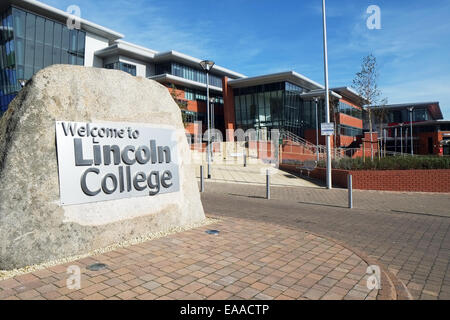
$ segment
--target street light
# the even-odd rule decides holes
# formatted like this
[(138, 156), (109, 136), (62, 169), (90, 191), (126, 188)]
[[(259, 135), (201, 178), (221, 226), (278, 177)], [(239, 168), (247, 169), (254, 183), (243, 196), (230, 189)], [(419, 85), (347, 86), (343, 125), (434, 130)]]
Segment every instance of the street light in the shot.
[(401, 155), (403, 155), (403, 138), (404, 140), (403, 135), (403, 123), (400, 123), (400, 136), (401, 140), (400, 138), (401, 142)]
[(414, 107), (411, 107), (407, 109), (410, 111), (410, 131), (411, 147), (411, 155), (414, 155), (413, 146), (413, 115), (412, 117), (413, 113)]
[(211, 178), (210, 169), (210, 155), (211, 149), (210, 145), (211, 141), (210, 134), (210, 111), (209, 90), (209, 73), (215, 64), (216, 63), (210, 60), (204, 60), (200, 62), (200, 65), (206, 73), (206, 78), (207, 100), (207, 137), (208, 141), (207, 150), (207, 178), (209, 179)]
[[(210, 98), (210, 107), (211, 111), (210, 115), (211, 117), (211, 121), (210, 130), (214, 132), (214, 136), (210, 139), (212, 140), (211, 143), (212, 143), (216, 140), (215, 129), (215, 100), (214, 98)], [(213, 163), (214, 161), (214, 151), (212, 147), (211, 154), (211, 159)]]
[[(326, 119), (326, 123), (330, 124), (330, 116), (329, 95), (328, 72), (328, 63), (327, 34), (326, 15), (326, 11), (325, 0), (322, 0), (323, 25), (323, 33), (324, 55), (324, 65), (325, 87), (325, 98), (326, 106), (325, 111)], [(331, 142), (331, 138), (328, 134), (326, 137), (327, 165), (326, 164), (327, 177), (327, 189), (332, 189), (332, 184), (331, 161), (331, 150), (330, 146)]]

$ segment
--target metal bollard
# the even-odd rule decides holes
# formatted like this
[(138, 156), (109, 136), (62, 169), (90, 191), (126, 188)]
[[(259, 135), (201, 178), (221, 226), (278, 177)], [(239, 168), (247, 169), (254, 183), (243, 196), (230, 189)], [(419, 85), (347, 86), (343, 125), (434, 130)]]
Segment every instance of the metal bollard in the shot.
[(353, 202), (352, 185), (352, 175), (348, 175), (348, 206), (351, 210), (353, 207)]
[(270, 200), (270, 179), (269, 170), (266, 170), (266, 199)]
[(200, 192), (203, 193), (204, 191), (204, 176), (203, 167), (201, 164), (200, 169)]
[(247, 167), (247, 158), (245, 153), (244, 151), (243, 158), (244, 167)]

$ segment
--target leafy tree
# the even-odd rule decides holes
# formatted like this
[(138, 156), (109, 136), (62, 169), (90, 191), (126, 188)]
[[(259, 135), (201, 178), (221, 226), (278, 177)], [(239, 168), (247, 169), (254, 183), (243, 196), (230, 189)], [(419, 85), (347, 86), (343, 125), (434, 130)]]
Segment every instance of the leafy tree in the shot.
[(187, 120), (187, 116), (185, 112), (182, 112), (187, 110), (187, 102), (178, 98), (177, 95), (177, 89), (175, 85), (173, 84), (171, 84), (169, 88), (169, 91), (173, 99), (180, 109), (181, 110), (182, 118), (183, 123), (185, 127), (186, 127), (188, 123)]

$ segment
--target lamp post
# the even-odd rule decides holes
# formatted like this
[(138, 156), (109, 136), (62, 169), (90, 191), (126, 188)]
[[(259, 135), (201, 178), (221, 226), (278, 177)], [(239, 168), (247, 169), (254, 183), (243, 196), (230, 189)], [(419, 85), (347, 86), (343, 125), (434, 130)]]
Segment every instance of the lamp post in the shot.
[[(330, 116), (329, 95), (328, 72), (327, 34), (326, 15), (326, 9), (325, 0), (322, 0), (323, 25), (323, 33), (324, 55), (324, 65), (325, 87), (325, 98), (326, 107), (325, 109), (326, 121), (329, 125), (330, 121)], [(327, 189), (332, 189), (332, 184), (331, 161), (331, 150), (330, 146), (331, 142), (331, 138), (328, 134), (326, 137), (327, 161), (326, 167), (327, 175)]]
[(414, 155), (413, 144), (413, 113), (414, 107), (411, 107), (407, 109), (410, 111), (410, 131), (411, 151), (411, 155)]
[(401, 155), (403, 155), (403, 125), (404, 124), (400, 123), (400, 133), (401, 149)]
[[(213, 135), (211, 143), (213, 143), (213, 140), (214, 142), (216, 138), (215, 131), (215, 111), (214, 98), (210, 98), (211, 119), (211, 131), (215, 132), (214, 133), (214, 137)], [(214, 161), (214, 150), (212, 146), (211, 151), (211, 159), (213, 163)]]
[(215, 104), (215, 100), (214, 98), (210, 98), (210, 102), (211, 116), (211, 129), (215, 129), (215, 107), (214, 102)]
[(314, 98), (315, 104), (315, 112), (316, 130), (316, 151), (317, 161), (318, 163), (320, 159), (319, 152), (319, 136), (318, 119), (318, 98), (316, 97)]
[(209, 73), (215, 64), (215, 62), (209, 60), (205, 60), (200, 62), (200, 65), (206, 73), (206, 78), (207, 100), (207, 138), (208, 142), (207, 149), (207, 179), (211, 179), (210, 168), (211, 154), (210, 156), (211, 149), (210, 142), (211, 144), (210, 129), (210, 125), (211, 121), (210, 116), (210, 111), (209, 90)]

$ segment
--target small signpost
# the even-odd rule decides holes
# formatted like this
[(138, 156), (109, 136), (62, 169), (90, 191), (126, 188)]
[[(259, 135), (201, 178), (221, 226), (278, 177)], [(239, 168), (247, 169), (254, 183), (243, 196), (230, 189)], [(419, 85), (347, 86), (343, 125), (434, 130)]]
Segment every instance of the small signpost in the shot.
[(334, 135), (334, 123), (321, 123), (321, 135), (324, 136), (330, 136)]

